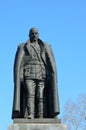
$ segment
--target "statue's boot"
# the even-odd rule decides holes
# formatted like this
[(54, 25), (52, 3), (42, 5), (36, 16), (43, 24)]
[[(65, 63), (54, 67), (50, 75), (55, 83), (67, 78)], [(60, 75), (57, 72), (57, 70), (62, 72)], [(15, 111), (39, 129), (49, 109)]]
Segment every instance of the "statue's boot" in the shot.
[(29, 97), (27, 99), (27, 114), (28, 112), (27, 118), (29, 119), (33, 119), (34, 117), (34, 100), (33, 96)]
[(38, 118), (43, 118), (43, 99), (38, 99)]

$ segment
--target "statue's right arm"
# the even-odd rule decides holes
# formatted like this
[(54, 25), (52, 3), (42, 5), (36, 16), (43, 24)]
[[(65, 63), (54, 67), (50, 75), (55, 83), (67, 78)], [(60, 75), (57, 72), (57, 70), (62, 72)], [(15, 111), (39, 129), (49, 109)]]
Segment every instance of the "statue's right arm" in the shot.
[(19, 79), (20, 74), (18, 73), (20, 73), (20, 69), (21, 63), (23, 56), (23, 45), (19, 45), (16, 52), (14, 64), (14, 82), (17, 86), (17, 82)]
[(17, 117), (19, 117), (20, 113), (20, 67), (23, 56), (24, 52), (23, 54), (24, 50), (23, 52), (23, 46), (21, 45), (22, 46), (18, 46), (15, 57), (14, 64), (14, 71), (13, 69), (14, 73), (14, 96), (13, 105), (13, 109), (12, 118)]

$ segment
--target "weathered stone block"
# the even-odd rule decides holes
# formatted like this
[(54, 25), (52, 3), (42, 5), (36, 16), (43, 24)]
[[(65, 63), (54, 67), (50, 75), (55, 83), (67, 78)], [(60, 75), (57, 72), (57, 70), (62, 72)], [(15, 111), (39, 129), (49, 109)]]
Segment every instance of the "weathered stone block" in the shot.
[(61, 123), (60, 120), (56, 119), (36, 119), (32, 120), (31, 118), (31, 120), (23, 119), (15, 119), (13, 123), (14, 124), (9, 125), (8, 130), (68, 130), (68, 126), (64, 124)]

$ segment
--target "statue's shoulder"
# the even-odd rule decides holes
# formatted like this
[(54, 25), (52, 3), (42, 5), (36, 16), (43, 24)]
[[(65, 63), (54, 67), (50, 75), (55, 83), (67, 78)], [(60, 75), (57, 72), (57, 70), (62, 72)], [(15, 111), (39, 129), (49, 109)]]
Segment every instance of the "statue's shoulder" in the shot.
[(46, 48), (50, 48), (51, 46), (49, 43), (45, 42), (44, 43), (44, 44)]
[(20, 48), (24, 47), (25, 43), (20, 43), (18, 46), (18, 48)]
[(19, 45), (18, 43), (17, 50), (18, 51), (25, 49), (24, 48), (25, 43), (20, 43)]
[(51, 44), (50, 44), (46, 42), (44, 42), (45, 48), (46, 51), (50, 51), (51, 49)]

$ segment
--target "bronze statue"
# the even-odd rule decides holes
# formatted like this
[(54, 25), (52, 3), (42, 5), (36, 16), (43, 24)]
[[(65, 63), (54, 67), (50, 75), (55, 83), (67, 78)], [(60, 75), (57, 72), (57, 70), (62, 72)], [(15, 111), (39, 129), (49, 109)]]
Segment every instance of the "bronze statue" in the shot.
[(23, 43), (19, 45), (16, 53), (14, 65), (14, 98), (13, 105), (12, 118), (26, 118), (30, 119), (37, 118), (55, 118), (59, 113), (59, 103), (58, 94), (57, 81), (56, 66), (52, 50), (49, 44), (46, 43), (39, 39), (39, 34), (37, 29), (35, 28), (31, 28), (29, 32), (29, 40), (26, 41), (26, 43)]

